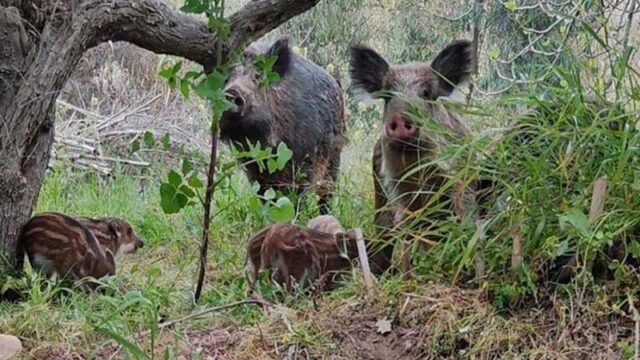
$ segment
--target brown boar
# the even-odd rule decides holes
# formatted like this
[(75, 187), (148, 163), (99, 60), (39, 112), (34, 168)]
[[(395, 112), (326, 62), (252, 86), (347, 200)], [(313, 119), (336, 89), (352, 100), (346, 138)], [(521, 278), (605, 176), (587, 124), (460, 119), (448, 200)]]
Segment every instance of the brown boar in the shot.
[[(294, 152), (292, 159), (285, 169), (272, 174), (260, 170), (258, 165), (248, 159), (239, 159), (245, 163), (245, 171), (249, 179), (258, 182), (262, 193), (269, 188), (303, 190), (312, 187), (319, 194), (320, 211), (327, 213), (333, 185), (337, 180), (341, 151), (346, 142), (345, 131), (344, 103), (340, 86), (329, 73), (312, 62), (294, 53), (290, 48), (286, 38), (275, 41), (264, 41), (251, 44), (244, 53), (246, 65), (239, 65), (234, 68), (225, 86), (226, 99), (233, 105), (223, 115), (221, 122), (221, 138), (247, 151), (247, 141), (253, 144), (260, 142), (261, 146), (276, 147), (282, 141)], [(269, 86), (261, 86), (261, 71), (252, 64), (258, 55), (273, 56), (277, 58), (271, 70), (280, 76), (279, 81)], [(299, 173), (303, 179), (296, 178)]]
[[(431, 162), (443, 145), (441, 135), (420, 125), (414, 116), (416, 108), (434, 120), (455, 137), (464, 137), (469, 133), (464, 119), (436, 102), (437, 98), (451, 95), (455, 88), (470, 76), (473, 61), (471, 43), (467, 41), (455, 41), (439, 53), (431, 63), (414, 63), (399, 65), (391, 65), (380, 55), (372, 49), (360, 46), (351, 48), (350, 71), (353, 89), (363, 91), (375, 97), (384, 99), (383, 130), (374, 148), (373, 157), (373, 167), (375, 194), (375, 223), (384, 229), (384, 237), (388, 239), (392, 235), (389, 230), (408, 220), (408, 213), (412, 216), (420, 215), (426, 208), (446, 205), (445, 210), (453, 210), (459, 217), (473, 200), (464, 186), (453, 186), (451, 190), (441, 191), (448, 181), (449, 169)], [(430, 227), (434, 220), (447, 216), (445, 211), (438, 214), (420, 218), (420, 227)], [(409, 246), (405, 247), (402, 257), (402, 271), (410, 270)], [(390, 258), (392, 251), (389, 245), (382, 250)]]
[[(104, 276), (115, 275), (116, 267), (115, 254), (132, 252), (142, 246), (142, 242), (135, 234), (129, 225), (119, 219), (95, 220), (86, 218), (76, 219), (60, 213), (49, 212), (38, 214), (31, 218), (22, 229), (18, 244), (18, 270), (22, 270), (25, 252), (33, 269), (40, 272), (47, 277), (55, 275), (59, 277), (67, 277), (77, 282), (86, 277), (100, 278)], [(96, 288), (93, 284), (85, 283), (85, 289)]]

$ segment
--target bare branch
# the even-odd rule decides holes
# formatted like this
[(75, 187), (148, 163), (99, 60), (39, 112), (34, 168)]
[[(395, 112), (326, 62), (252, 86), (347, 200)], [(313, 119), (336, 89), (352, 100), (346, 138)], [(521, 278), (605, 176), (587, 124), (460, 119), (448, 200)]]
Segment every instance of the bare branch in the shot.
[[(210, 68), (216, 64), (217, 59), (216, 44), (218, 40), (217, 34), (203, 21), (194, 17), (175, 11), (159, 0), (140, 0), (133, 2), (126, 0), (92, 0), (84, 6), (86, 17), (83, 26), (99, 30), (98, 38), (92, 46), (108, 40), (129, 42), (156, 53), (179, 56), (196, 62)], [(225, 57), (230, 49), (234, 50), (261, 37), (285, 21), (315, 6), (320, 0), (258, 0), (250, 2), (227, 19), (232, 30), (229, 39), (223, 47)]]
[(462, 19), (469, 15), (474, 10), (474, 6), (472, 5), (468, 10), (464, 12), (459, 15), (451, 17), (446, 16), (435, 13), (433, 14), (437, 17), (445, 20), (454, 22)]

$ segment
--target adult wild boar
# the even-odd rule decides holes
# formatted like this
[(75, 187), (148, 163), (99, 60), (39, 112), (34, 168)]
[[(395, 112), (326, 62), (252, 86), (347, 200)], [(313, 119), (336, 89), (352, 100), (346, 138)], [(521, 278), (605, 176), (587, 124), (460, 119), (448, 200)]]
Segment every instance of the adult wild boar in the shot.
[[(234, 68), (225, 86), (225, 97), (232, 103), (232, 107), (224, 113), (221, 122), (221, 138), (246, 150), (248, 141), (253, 144), (259, 141), (262, 146), (278, 147), (279, 142), (284, 142), (293, 152), (293, 158), (284, 170), (269, 174), (266, 170), (261, 172), (258, 165), (249, 161), (245, 169), (248, 179), (258, 181), (262, 193), (269, 188), (302, 190), (312, 187), (318, 193), (321, 212), (327, 213), (331, 189), (337, 179), (342, 148), (346, 141), (345, 130), (344, 104), (341, 89), (335, 79), (323, 69), (312, 62), (294, 53), (288, 43), (288, 39), (284, 38), (276, 41), (262, 41), (251, 44), (244, 53), (244, 63)], [(272, 70), (280, 76), (279, 81), (268, 86), (262, 86), (261, 71), (253, 64), (259, 55), (276, 57)]]
[[(464, 119), (434, 100), (449, 96), (459, 84), (469, 77), (473, 60), (470, 41), (455, 41), (439, 53), (431, 63), (414, 63), (399, 65), (391, 65), (380, 55), (370, 48), (359, 46), (351, 48), (350, 73), (354, 90), (363, 91), (385, 102), (383, 114), (384, 127), (374, 148), (373, 163), (376, 214), (374, 222), (385, 230), (385, 236), (391, 235), (388, 230), (408, 220), (406, 214), (421, 215), (418, 227), (430, 227), (434, 219), (447, 215), (445, 211), (439, 215), (424, 215), (425, 208), (442, 206), (460, 215), (468, 199), (466, 190), (463, 202), (462, 187), (458, 186), (444, 189), (450, 170), (432, 161), (443, 144), (441, 133), (420, 125), (415, 116), (416, 109), (434, 120), (455, 137), (464, 137), (469, 132)], [(410, 269), (410, 257), (407, 245), (411, 242), (406, 240), (401, 267), (404, 272)], [(392, 244), (382, 250), (390, 257), (392, 253)]]

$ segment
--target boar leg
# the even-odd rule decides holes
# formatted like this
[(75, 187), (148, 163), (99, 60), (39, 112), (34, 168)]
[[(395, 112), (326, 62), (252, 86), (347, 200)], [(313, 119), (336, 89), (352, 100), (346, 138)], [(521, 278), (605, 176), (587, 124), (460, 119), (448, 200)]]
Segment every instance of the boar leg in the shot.
[(330, 214), (331, 208), (329, 205), (333, 197), (334, 188), (338, 176), (340, 163), (340, 151), (334, 152), (331, 154), (326, 154), (323, 152), (319, 154), (315, 163), (313, 174), (317, 177), (316, 192), (319, 197), (318, 204), (320, 215), (326, 215)]
[(379, 141), (375, 144), (372, 163), (373, 167), (374, 187), (374, 206), (375, 210), (374, 217), (374, 223), (379, 236), (384, 243), (381, 248), (367, 249), (370, 256), (370, 261), (374, 266), (373, 272), (376, 274), (381, 274), (391, 267), (394, 246), (392, 242), (393, 236), (391, 230), (394, 226), (394, 212), (388, 208), (389, 204), (388, 200), (383, 190), (381, 170), (382, 158), (382, 148)]

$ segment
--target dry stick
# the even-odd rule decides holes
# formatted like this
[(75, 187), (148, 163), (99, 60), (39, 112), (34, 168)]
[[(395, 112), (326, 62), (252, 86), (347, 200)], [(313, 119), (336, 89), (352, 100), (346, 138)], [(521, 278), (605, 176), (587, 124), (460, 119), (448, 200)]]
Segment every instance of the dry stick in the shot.
[[(606, 196), (608, 181), (607, 176), (602, 176), (594, 181), (592, 189), (592, 196), (588, 219), (589, 223), (592, 224), (602, 213), (604, 209), (604, 204)], [(569, 261), (561, 272), (560, 278), (568, 277), (573, 271), (573, 270), (577, 265), (577, 253)]]
[(593, 185), (591, 206), (590, 207), (588, 221), (592, 224), (595, 220), (595, 219), (601, 215), (604, 209), (604, 202), (605, 202), (608, 180), (606, 176), (602, 176), (595, 181)]
[(474, 262), (475, 280), (478, 282), (485, 277), (486, 264), (482, 253), (482, 249), (486, 236), (484, 225), (484, 221), (478, 218), (475, 221), (476, 232), (478, 233), (477, 237), (478, 236), (476, 244), (476, 253), (474, 257)]
[(633, 320), (635, 324), (635, 332), (634, 355), (634, 360), (640, 360), (640, 313), (635, 306), (634, 301), (635, 301), (631, 294), (627, 294), (628, 303), (633, 315)]
[[(211, 131), (211, 145), (210, 160), (207, 178), (207, 186), (205, 195), (204, 210), (203, 236), (200, 254), (200, 265), (196, 289), (193, 300), (197, 303), (201, 294), (203, 286), (206, 268), (206, 260), (208, 251), (210, 219), (211, 203), (215, 185), (214, 176), (215, 178), (215, 168), (217, 156), (219, 126), (219, 119), (214, 119)], [(222, 59), (222, 40), (219, 38), (217, 45), (217, 66), (220, 68)], [(225, 1), (222, 0), (220, 4), (220, 18), (224, 18), (224, 11)]]
[(271, 304), (263, 300), (255, 299), (249, 299), (235, 302), (203, 310), (199, 312), (195, 313), (176, 319), (160, 324), (159, 327), (161, 330), (167, 327), (173, 326), (178, 323), (197, 318), (210, 313), (216, 312), (230, 308), (242, 305), (252, 304), (256, 304), (267, 307), (272, 306)]
[[(477, 0), (472, 9), (476, 9), (473, 30), (472, 48), (474, 58), (473, 71), (473, 75), (477, 77), (479, 70), (479, 62), (480, 48), (479, 44), (480, 30), (480, 25), (484, 8), (483, 5), (484, 0)], [(472, 80), (469, 85), (469, 92), (467, 96), (467, 104), (471, 101), (475, 85)]]
[(373, 286), (373, 284), (371, 276), (370, 265), (369, 265), (367, 252), (363, 237), (362, 231), (360, 228), (356, 228), (355, 231), (357, 247), (364, 278), (368, 293), (370, 294)]
[(522, 263), (522, 247), (524, 240), (520, 227), (520, 222), (517, 222), (514, 227), (512, 231), (512, 237), (513, 243), (511, 265), (511, 272), (515, 275)]

